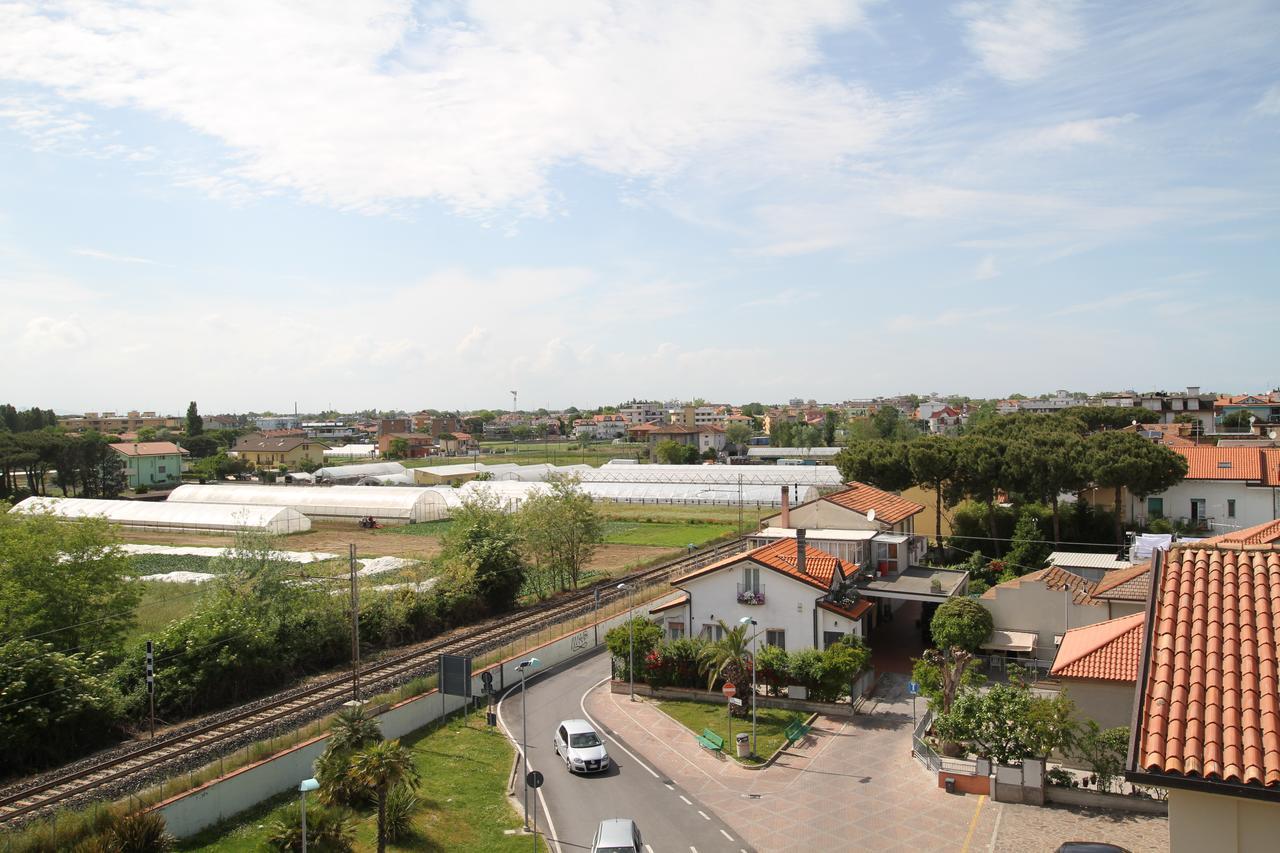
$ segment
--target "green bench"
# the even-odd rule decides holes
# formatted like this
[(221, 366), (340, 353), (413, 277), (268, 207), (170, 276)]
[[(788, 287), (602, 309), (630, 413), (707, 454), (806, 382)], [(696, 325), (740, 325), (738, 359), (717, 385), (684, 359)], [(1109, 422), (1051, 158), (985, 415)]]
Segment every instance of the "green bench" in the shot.
[(703, 732), (700, 736), (695, 736), (698, 743), (703, 747), (713, 751), (722, 751), (725, 743), (725, 739), (709, 729), (704, 728)]
[(811, 726), (805, 724), (801, 718), (797, 718), (784, 729), (784, 735), (789, 746), (802, 738), (811, 731)]

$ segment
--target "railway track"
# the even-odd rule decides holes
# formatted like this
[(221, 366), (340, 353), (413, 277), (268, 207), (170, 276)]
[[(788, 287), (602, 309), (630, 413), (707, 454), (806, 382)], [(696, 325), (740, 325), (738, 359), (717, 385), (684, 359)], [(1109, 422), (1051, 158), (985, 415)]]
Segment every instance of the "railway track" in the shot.
[[(280, 734), (283, 727), (293, 728), (316, 716), (339, 707), (352, 696), (352, 675), (348, 673), (313, 685), (284, 692), (246, 710), (80, 766), (66, 773), (53, 772), (0, 795), (0, 827), (27, 820), (57, 807), (112, 797), (123, 788), (136, 791), (173, 773), (181, 759), (213, 760), (249, 742)], [(461, 633), (403, 654), (387, 657), (360, 668), (361, 696), (374, 695), (436, 670), (439, 653), (481, 655), (519, 638), (583, 614), (595, 608), (597, 590), (604, 606), (625, 594), (615, 588), (623, 580), (633, 587), (655, 585), (677, 574), (744, 549), (746, 540), (742, 538), (699, 550), (668, 562), (595, 584), (568, 596), (487, 621)]]

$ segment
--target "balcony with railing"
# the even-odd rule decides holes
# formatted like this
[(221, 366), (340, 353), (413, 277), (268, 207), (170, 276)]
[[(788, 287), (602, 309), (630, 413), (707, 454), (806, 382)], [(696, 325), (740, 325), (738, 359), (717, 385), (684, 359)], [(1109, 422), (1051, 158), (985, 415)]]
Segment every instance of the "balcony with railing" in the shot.
[(739, 583), (737, 586), (737, 600), (739, 604), (750, 605), (764, 605), (766, 600), (764, 584), (750, 585)]

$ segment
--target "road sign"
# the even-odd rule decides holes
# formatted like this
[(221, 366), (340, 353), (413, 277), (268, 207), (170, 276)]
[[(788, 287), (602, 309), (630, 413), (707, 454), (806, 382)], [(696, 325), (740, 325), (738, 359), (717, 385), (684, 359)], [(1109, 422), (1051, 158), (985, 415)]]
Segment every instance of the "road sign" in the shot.
[(471, 698), (471, 658), (465, 656), (442, 654), (439, 657), (439, 666), (441, 693), (445, 695), (453, 695), (467, 698)]
[(491, 693), (493, 690), (493, 676), (491, 671), (483, 671), (480, 676), (484, 693)]
[(540, 772), (535, 770), (529, 772), (526, 777), (526, 783), (528, 787), (535, 789), (541, 787), (544, 781), (544, 775)]
[(732, 696), (729, 700), (730, 703), (736, 706), (743, 706), (743, 700), (738, 698), (732, 698)]
[(918, 682), (914, 681), (909, 681), (908, 685), (908, 689), (909, 693), (913, 696), (918, 695), (920, 691), (920, 686)]
[(723, 694), (727, 697), (731, 698), (736, 695), (736, 686), (731, 683), (726, 683), (722, 689)]

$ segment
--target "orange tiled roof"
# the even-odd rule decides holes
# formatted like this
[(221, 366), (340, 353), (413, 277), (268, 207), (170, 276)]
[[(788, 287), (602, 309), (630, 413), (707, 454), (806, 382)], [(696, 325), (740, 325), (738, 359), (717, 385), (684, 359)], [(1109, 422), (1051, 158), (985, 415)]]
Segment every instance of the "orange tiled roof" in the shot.
[(833, 602), (822, 601), (817, 604), (818, 608), (842, 615), (852, 620), (859, 619), (872, 609), (873, 605), (869, 600), (864, 598), (859, 600), (851, 607), (845, 607)]
[(1059, 567), (1049, 567), (1051, 568), (1034, 571), (998, 584), (983, 592), (982, 598), (992, 599), (996, 598), (1000, 589), (1015, 589), (1025, 582), (1032, 581), (1044, 583), (1048, 589), (1059, 591), (1071, 590), (1074, 604), (1093, 604), (1090, 600), (1096, 584), (1080, 576)]
[(1145, 613), (1137, 613), (1120, 618), (1069, 630), (1064, 635), (1051, 671), (1053, 675), (1069, 678), (1137, 682)]
[(1277, 543), (1280, 539), (1280, 520), (1276, 520), (1211, 538), (1202, 541), (1200, 546), (1215, 545), (1267, 545)]
[(111, 448), (127, 456), (133, 457), (182, 454), (182, 450), (175, 444), (171, 442), (137, 442), (133, 443), (120, 443), (110, 444)]
[(1188, 464), (1187, 479), (1243, 480), (1261, 481), (1263, 477), (1262, 456), (1259, 447), (1221, 447), (1207, 446), (1185, 447), (1179, 446), (1171, 449), (1187, 458)]
[(1280, 795), (1280, 651), (1280, 548), (1268, 545), (1237, 545), (1233, 547), (1175, 547), (1166, 557), (1155, 594), (1149, 656), (1142, 663), (1134, 770), (1179, 779), (1182, 783), (1213, 782), (1243, 785)]
[(821, 498), (864, 515), (871, 510), (875, 510), (877, 520), (890, 524), (895, 524), (923, 511), (925, 507), (893, 493), (881, 490), (869, 485), (855, 481), (848, 484), (848, 488)]
[(801, 573), (798, 568), (798, 551), (796, 539), (786, 538), (746, 552), (734, 555), (696, 570), (672, 581), (673, 585), (714, 572), (729, 565), (748, 560), (825, 591), (830, 589), (833, 576), (837, 566), (847, 575), (844, 563), (836, 557), (820, 549), (806, 544), (805, 549), (806, 572)]
[(1122, 600), (1147, 602), (1150, 592), (1150, 577), (1151, 563), (1147, 562), (1127, 568), (1107, 572), (1093, 590), (1092, 597), (1101, 600)]

